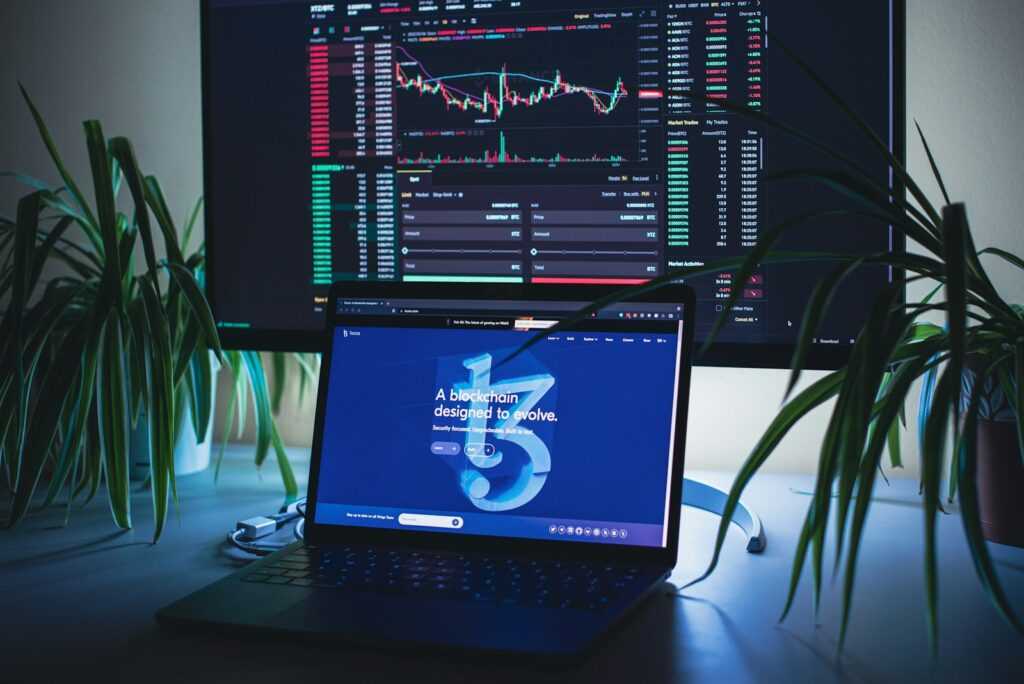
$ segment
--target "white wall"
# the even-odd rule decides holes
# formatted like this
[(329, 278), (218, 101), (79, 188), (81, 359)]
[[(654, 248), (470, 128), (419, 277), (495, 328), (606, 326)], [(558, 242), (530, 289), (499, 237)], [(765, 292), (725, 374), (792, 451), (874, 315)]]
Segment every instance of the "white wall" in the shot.
[[(17, 89), (18, 80), (25, 85), (45, 118), (67, 164), (89, 197), (92, 190), (81, 122), (87, 119), (100, 119), (108, 136), (125, 135), (133, 141), (143, 172), (158, 175), (175, 216), (185, 216), (202, 192), (200, 68), (198, 3), (193, 0), (1, 0), (0, 11), (0, 171), (16, 170), (56, 183), (58, 179)], [(22, 189), (8, 179), (0, 179), (0, 215), (11, 216)]]
[[(163, 180), (171, 207), (182, 215), (201, 192), (199, 58), (197, 3), (191, 0), (4, 0), (0, 5), (0, 131), (0, 169), (13, 168), (56, 180), (15, 89), (19, 78), (32, 90), (73, 170), (85, 176), (87, 164), (78, 126), (83, 118), (100, 117), (109, 134), (125, 134), (135, 141), (143, 167)], [(1020, 114), (1024, 109), (1020, 75), (1024, 62), (1024, 4), (1018, 0), (908, 0), (908, 113), (926, 129), (954, 200), (966, 201), (980, 245), (996, 244), (1024, 254), (1024, 234), (1019, 219), (1024, 213), (1024, 193), (1015, 173), (1024, 159), (1024, 137), (1020, 133)], [(778, 407), (786, 377), (784, 371), (699, 369), (695, 370), (688, 461), (692, 467), (733, 469), (743, 459)], [(772, 469), (812, 471), (825, 414), (794, 431), (768, 467)], [(1024, 302), (1024, 276), (994, 263), (992, 273), (1011, 301)], [(290, 441), (305, 441), (311, 423), (308, 410), (283, 416), (284, 432)], [(927, 179), (927, 163), (918, 144), (909, 145), (909, 166), (916, 177)], [(0, 181), (0, 214), (11, 215), (17, 195), (9, 182)], [(916, 475), (914, 435), (907, 438), (908, 475)], [(923, 185), (939, 201), (936, 185), (927, 180)]]

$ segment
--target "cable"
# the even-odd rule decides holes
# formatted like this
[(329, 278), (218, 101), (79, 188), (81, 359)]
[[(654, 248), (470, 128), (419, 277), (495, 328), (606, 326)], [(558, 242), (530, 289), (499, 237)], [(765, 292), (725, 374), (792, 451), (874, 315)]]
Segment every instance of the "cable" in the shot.
[(298, 539), (302, 539), (304, 530), (304, 518), (306, 510), (305, 499), (300, 499), (281, 508), (277, 514), (266, 516), (259, 516), (236, 522), (236, 529), (228, 533), (227, 539), (230, 544), (246, 553), (259, 556), (264, 556), (274, 552), (286, 545), (285, 543), (256, 543), (257, 540), (267, 537), (293, 521), (297, 521), (293, 529), (294, 536)]
[(303, 540), (304, 538), (304, 532), (306, 513), (306, 503), (305, 498), (295, 503), (295, 508), (300, 517), (293, 529), (293, 532), (296, 539)]
[(258, 556), (265, 556), (279, 549), (264, 546), (260, 546), (246, 542), (241, 539), (244, 530), (239, 529), (228, 533), (227, 538), (228, 542), (237, 548), (246, 553)]

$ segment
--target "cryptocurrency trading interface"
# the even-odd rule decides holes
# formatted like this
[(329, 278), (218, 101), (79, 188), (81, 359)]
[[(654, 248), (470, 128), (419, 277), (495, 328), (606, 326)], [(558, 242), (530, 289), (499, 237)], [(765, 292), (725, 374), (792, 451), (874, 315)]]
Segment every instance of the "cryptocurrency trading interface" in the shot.
[[(319, 329), (329, 285), (340, 280), (634, 285), (676, 269), (744, 255), (777, 220), (815, 203), (806, 187), (772, 186), (771, 171), (803, 163), (805, 150), (755, 117), (734, 112), (733, 105), (819, 126), (825, 106), (791, 63), (768, 48), (777, 30), (814, 61), (852, 83), (875, 79), (856, 86), (862, 113), (881, 134), (892, 136), (891, 9), (888, 2), (833, 3), (762, 1), (586, 3), (533, 0), (410, 0), (327, 3), (212, 0), (207, 20), (207, 179), (215, 254), (212, 263), (216, 315), (221, 328)], [(739, 284), (727, 268), (692, 281), (699, 298), (698, 329), (706, 328), (736, 287), (742, 291), (722, 338), (734, 342), (790, 342), (820, 267), (764, 267)], [(878, 251), (891, 245), (890, 227), (874, 225), (851, 235), (833, 227), (803, 226), (789, 242), (805, 250)], [(889, 282), (891, 274), (881, 270), (859, 273), (844, 296), (851, 315), (824, 322), (821, 344), (848, 344), (866, 310), (862, 297)], [(865, 158), (866, 169), (888, 187), (887, 167)], [(829, 127), (824, 136), (848, 145), (847, 132)]]

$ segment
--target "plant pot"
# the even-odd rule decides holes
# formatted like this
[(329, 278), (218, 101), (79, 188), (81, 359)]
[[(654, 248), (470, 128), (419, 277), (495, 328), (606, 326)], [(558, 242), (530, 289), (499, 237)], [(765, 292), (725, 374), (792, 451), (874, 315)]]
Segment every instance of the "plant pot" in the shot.
[[(204, 471), (208, 468), (210, 463), (214, 416), (212, 410), (206, 432), (206, 439), (201, 443), (197, 441), (192, 419), (191, 411), (186, 408), (180, 412), (179, 436), (173, 451), (175, 478)], [(150, 472), (150, 454), (148, 420), (147, 415), (143, 411), (131, 433), (130, 448), (130, 480), (138, 482), (146, 480)], [(211, 384), (211, 407), (215, 404), (216, 382)]]
[[(983, 393), (980, 405), (977, 440), (977, 474), (980, 514), (984, 537), (990, 541), (1024, 548), (1024, 463), (1018, 441), (1016, 418), (999, 383), (990, 377), (981, 389)], [(975, 389), (977, 373), (970, 361), (964, 370), (964, 387), (965, 407)]]
[[(212, 441), (212, 416), (205, 440), (201, 443), (197, 442), (190, 411), (182, 411), (180, 435), (173, 452), (175, 477), (179, 477), (204, 471), (209, 467)], [(140, 482), (148, 478), (150, 470), (150, 452), (147, 416), (143, 412), (131, 434), (130, 455), (131, 464), (130, 477), (132, 481)]]

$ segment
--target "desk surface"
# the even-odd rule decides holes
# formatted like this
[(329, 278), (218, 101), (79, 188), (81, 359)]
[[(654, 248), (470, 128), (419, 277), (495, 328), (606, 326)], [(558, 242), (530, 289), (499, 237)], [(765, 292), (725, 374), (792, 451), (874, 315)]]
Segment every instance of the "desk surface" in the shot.
[[(818, 626), (811, 615), (809, 581), (803, 582), (793, 613), (785, 623), (778, 625), (796, 537), (807, 503), (808, 476), (763, 475), (750, 486), (747, 499), (764, 519), (770, 545), (762, 556), (746, 554), (742, 533), (733, 527), (717, 573), (679, 598), (666, 586), (599, 646), (587, 661), (567, 671), (535, 670), (529, 663), (489, 662), (452, 654), (424, 657), (351, 648), (317, 646), (289, 640), (273, 642), (163, 632), (153, 621), (154, 610), (234, 570), (239, 564), (224, 548), (224, 533), (238, 519), (273, 511), (281, 501), (277, 472), (270, 466), (260, 479), (240, 451), (228, 456), (216, 487), (211, 471), (179, 479), (179, 511), (172, 513), (160, 544), (150, 545), (151, 507), (146, 492), (136, 495), (134, 531), (114, 532), (105, 499), (73, 512), (67, 529), (62, 508), (37, 515), (14, 531), (0, 531), (0, 681), (53, 681), (55, 668), (77, 677), (107, 673), (112, 681), (260, 682), (317, 681), (327, 676), (343, 681), (476, 681), (497, 682), (638, 681), (1021, 681), (1024, 671), (1024, 641), (998, 618), (979, 588), (956, 513), (940, 517), (939, 536), (941, 608), (939, 658), (929, 659), (924, 625), (921, 540), (922, 518), (914, 482), (897, 480), (878, 488), (862, 551), (857, 594), (847, 651), (835, 658), (840, 586), (828, 584)], [(679, 583), (699, 573), (709, 558), (717, 517), (684, 508), (679, 562), (672, 581)], [(993, 553), (1013, 604), (1024, 613), (1024, 551), (992, 545)], [(727, 473), (691, 472), (686, 475), (723, 487), (731, 482)]]

